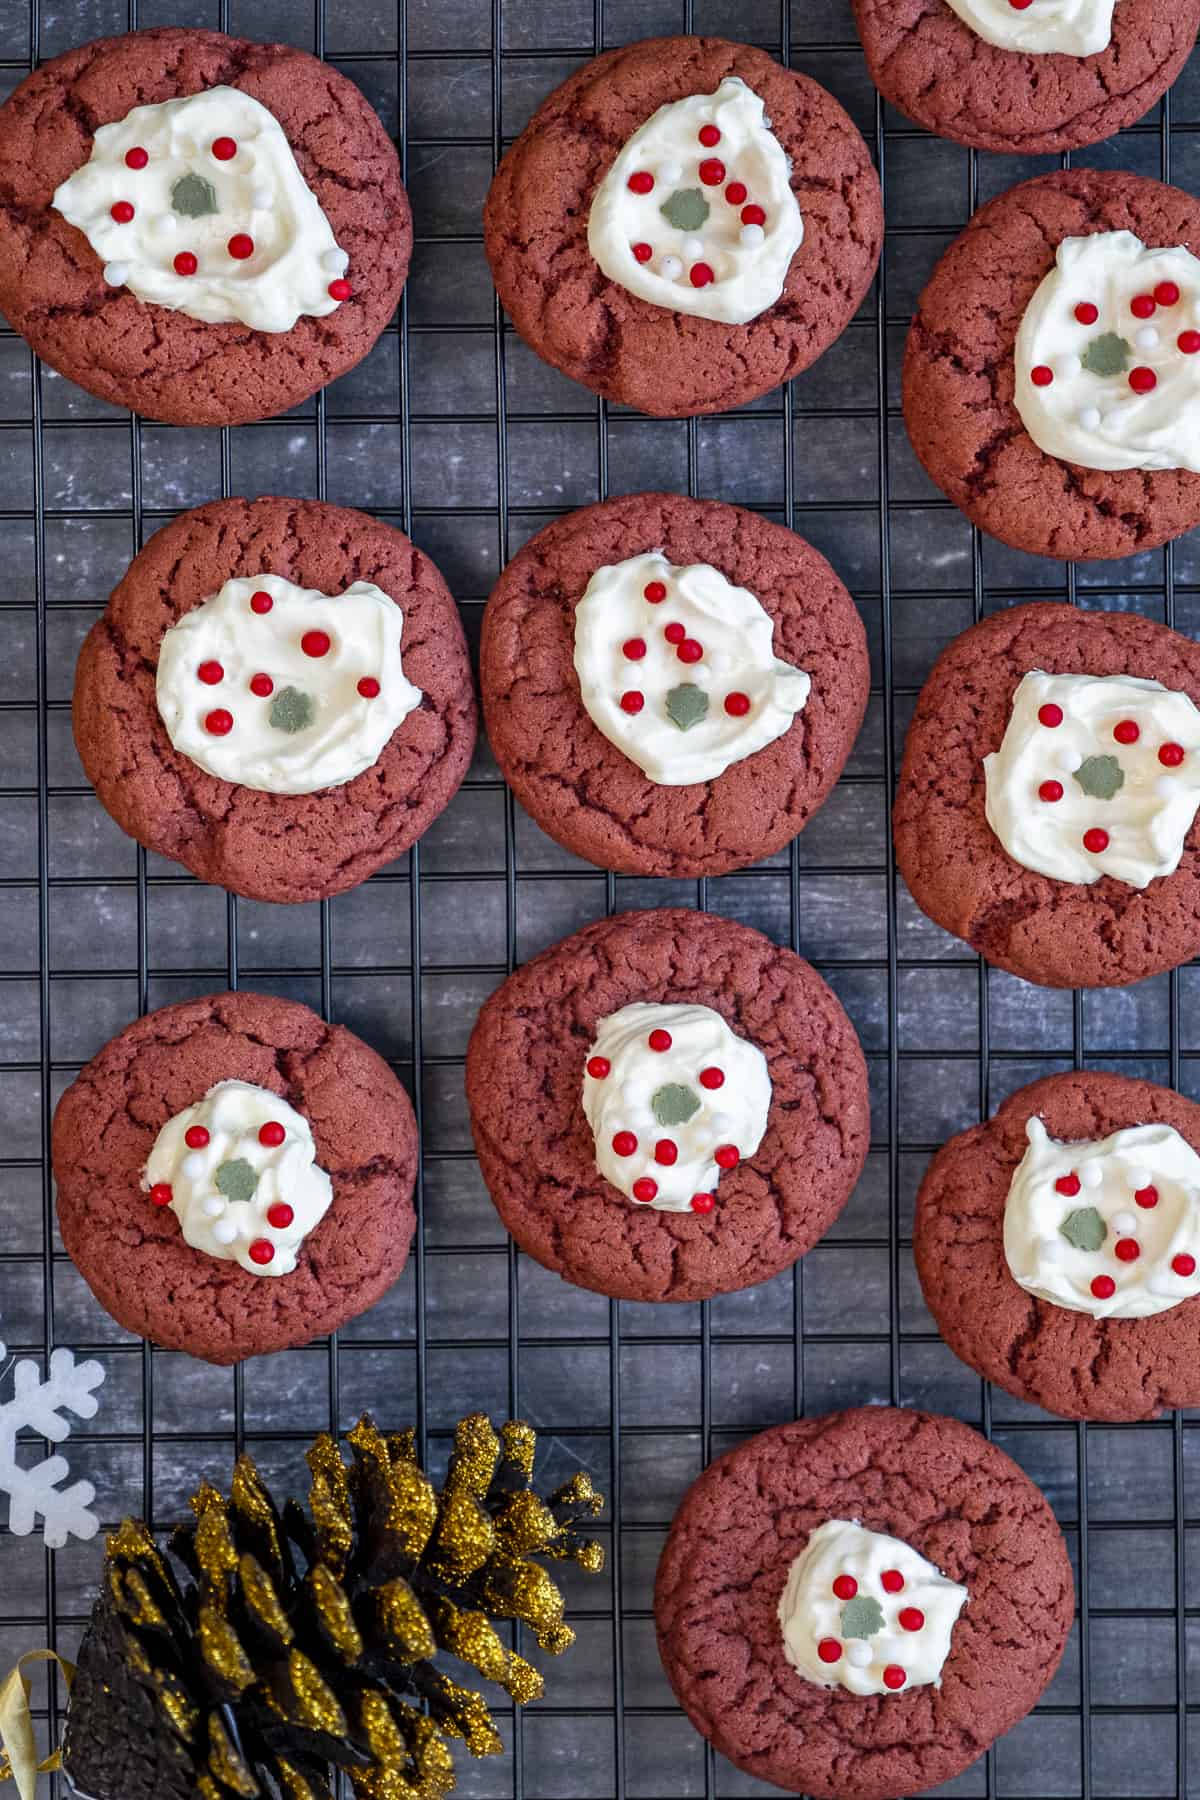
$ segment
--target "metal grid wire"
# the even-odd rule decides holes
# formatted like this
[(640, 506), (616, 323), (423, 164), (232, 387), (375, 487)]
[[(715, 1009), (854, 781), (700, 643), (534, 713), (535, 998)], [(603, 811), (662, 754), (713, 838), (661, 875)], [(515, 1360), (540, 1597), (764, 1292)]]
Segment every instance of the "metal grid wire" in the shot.
[[(1054, 1068), (1115, 1066), (1197, 1092), (1194, 968), (1113, 994), (1047, 994), (986, 969), (915, 911), (889, 860), (886, 805), (912, 699), (941, 643), (989, 609), (1040, 596), (1139, 610), (1193, 632), (1200, 620), (1200, 562), (1194, 540), (1123, 564), (1070, 568), (1015, 555), (976, 535), (916, 469), (897, 410), (899, 353), (917, 290), (939, 252), (978, 202), (1048, 162), (977, 156), (924, 136), (881, 106), (866, 76), (846, 1), (770, 0), (46, 0), (0, 0), (0, 76), (7, 92), (33, 63), (98, 33), (170, 22), (280, 37), (327, 55), (363, 86), (399, 139), (418, 224), (414, 270), (399, 318), (361, 369), (282, 421), (221, 432), (174, 430), (128, 418), (37, 366), (17, 337), (0, 333), (0, 498), (6, 570), (0, 692), (0, 1167), (0, 1332), (10, 1348), (44, 1355), (59, 1341), (100, 1357), (109, 1372), (98, 1417), (66, 1446), (109, 1523), (129, 1509), (169, 1524), (202, 1474), (222, 1478), (235, 1447), (250, 1446), (269, 1477), (299, 1484), (304, 1441), (371, 1406), (387, 1427), (413, 1421), (435, 1466), (458, 1413), (480, 1406), (533, 1419), (549, 1478), (586, 1465), (612, 1499), (609, 1575), (570, 1583), (580, 1645), (550, 1672), (549, 1698), (520, 1719), (499, 1707), (505, 1756), (462, 1768), (462, 1794), (516, 1800), (704, 1800), (772, 1793), (713, 1755), (673, 1706), (653, 1648), (653, 1567), (675, 1503), (708, 1458), (757, 1427), (869, 1398), (952, 1411), (993, 1435), (1049, 1493), (1075, 1557), (1081, 1613), (1061, 1673), (1033, 1715), (946, 1794), (1152, 1796), (1184, 1792), (1189, 1764), (1188, 1653), (1200, 1651), (1200, 1565), (1184, 1556), (1199, 1519), (1200, 1441), (1188, 1416), (1126, 1428), (1070, 1426), (986, 1388), (947, 1352), (922, 1305), (909, 1250), (912, 1195), (929, 1152), (1024, 1081)], [(313, 493), (393, 519), (441, 563), (472, 627), (502, 562), (551, 515), (595, 498), (650, 485), (737, 500), (793, 525), (827, 552), (853, 589), (871, 633), (875, 681), (868, 721), (846, 778), (801, 840), (752, 872), (697, 884), (639, 881), (598, 874), (558, 850), (519, 813), (483, 749), (461, 794), (411, 855), (352, 895), (316, 907), (261, 907), (201, 886), (123, 839), (97, 806), (69, 742), (69, 693), (75, 649), (131, 555), (167, 516), (219, 493)], [(842, 1221), (799, 1267), (769, 1284), (700, 1307), (622, 1306), (571, 1288), (513, 1252), (472, 1161), (462, 1090), (462, 1054), (478, 1004), (517, 962), (607, 909), (694, 902), (758, 926), (813, 959), (847, 1004), (871, 1059), (875, 1143), (866, 1175)], [(837, 92), (866, 132), (885, 183), (890, 235), (879, 282), (842, 341), (788, 391), (718, 420), (661, 424), (608, 407), (543, 367), (503, 325), (481, 250), (479, 211), (495, 159), (545, 93), (598, 47), (683, 28), (757, 41)], [(413, 1095), (422, 1128), (421, 1228), (405, 1278), (385, 1301), (331, 1342), (221, 1372), (127, 1339), (93, 1302), (57, 1242), (47, 1152), (52, 1106), (80, 1064), (138, 1011), (228, 983), (294, 995), (357, 1029), (391, 1058)], [(101, 1542), (57, 1552), (0, 1535), (0, 1664), (46, 1640), (72, 1652), (97, 1579)], [(1077, 159), (1196, 184), (1200, 87), (1194, 59), (1167, 105), (1134, 131)], [(36, 1689), (46, 1741), (58, 1741), (61, 1696)]]

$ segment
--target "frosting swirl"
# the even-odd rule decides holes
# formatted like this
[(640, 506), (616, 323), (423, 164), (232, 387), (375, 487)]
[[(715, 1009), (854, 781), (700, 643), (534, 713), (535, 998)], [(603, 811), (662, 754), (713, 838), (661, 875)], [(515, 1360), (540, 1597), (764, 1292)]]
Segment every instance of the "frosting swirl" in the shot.
[(950, 7), (981, 39), (1002, 49), (1037, 55), (1056, 53), (1085, 58), (1105, 50), (1111, 42), (1114, 7), (1117, 0), (1026, 0), (1023, 5), (1016, 0), (946, 0)]

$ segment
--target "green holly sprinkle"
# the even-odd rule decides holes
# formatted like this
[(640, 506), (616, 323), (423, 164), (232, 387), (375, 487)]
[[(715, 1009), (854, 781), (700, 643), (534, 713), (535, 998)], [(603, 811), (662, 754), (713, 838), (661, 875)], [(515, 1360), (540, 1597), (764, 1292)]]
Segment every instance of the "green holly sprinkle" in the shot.
[(666, 697), (666, 710), (673, 723), (682, 731), (687, 731), (706, 717), (709, 707), (709, 698), (706, 692), (694, 684), (684, 683), (670, 690)]
[(1088, 757), (1074, 773), (1073, 778), (1088, 797), (1111, 801), (1124, 784), (1125, 776), (1117, 757), (1109, 754)]
[(1128, 367), (1132, 352), (1129, 343), (1114, 332), (1107, 332), (1093, 339), (1088, 345), (1081, 359), (1083, 368), (1098, 376), (1108, 377), (1124, 373)]
[(205, 177), (195, 173), (188, 173), (175, 182), (171, 189), (170, 199), (173, 211), (182, 216), (194, 219), (218, 213), (216, 189)]
[(310, 696), (288, 685), (274, 697), (269, 714), (269, 722), (275, 728), (289, 734), (300, 732), (312, 724), (315, 714), (315, 704)]
[(651, 1104), (656, 1121), (663, 1126), (676, 1126), (687, 1123), (700, 1107), (701, 1101), (691, 1088), (683, 1084), (671, 1083), (660, 1088), (652, 1095)]
[(711, 208), (700, 189), (682, 189), (674, 192), (660, 207), (660, 212), (674, 228), (682, 232), (695, 232), (700, 230), (709, 218)]
[(256, 1191), (259, 1177), (249, 1162), (240, 1157), (222, 1163), (216, 1171), (215, 1182), (219, 1191), (230, 1201), (249, 1201)]
[(842, 1610), (841, 1619), (842, 1637), (847, 1638), (868, 1638), (883, 1629), (885, 1622), (883, 1611), (877, 1600), (868, 1595), (858, 1595), (846, 1603)]
[(1059, 1226), (1060, 1233), (1074, 1248), (1088, 1252), (1095, 1252), (1101, 1249), (1108, 1235), (1108, 1228), (1100, 1213), (1093, 1207), (1074, 1209), (1065, 1218)]

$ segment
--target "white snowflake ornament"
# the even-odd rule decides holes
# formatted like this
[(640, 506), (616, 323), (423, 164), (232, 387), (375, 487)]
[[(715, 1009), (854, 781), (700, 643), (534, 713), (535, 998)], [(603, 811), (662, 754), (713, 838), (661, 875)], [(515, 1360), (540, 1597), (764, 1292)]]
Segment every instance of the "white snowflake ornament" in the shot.
[[(77, 1363), (70, 1349), (59, 1347), (51, 1353), (47, 1377), (43, 1379), (34, 1360), (18, 1361), (13, 1368), (13, 1396), (0, 1404), (0, 1490), (9, 1495), (9, 1527), (15, 1536), (30, 1535), (39, 1514), (44, 1522), (44, 1540), (49, 1549), (63, 1548), (71, 1535), (89, 1541), (99, 1530), (99, 1519), (89, 1510), (96, 1493), (92, 1483), (80, 1480), (65, 1488), (60, 1485), (70, 1473), (66, 1459), (58, 1454), (26, 1466), (20, 1459), (19, 1430), (28, 1429), (55, 1443), (67, 1439), (71, 1427), (62, 1414), (68, 1411), (80, 1419), (94, 1418), (99, 1406), (94, 1393), (106, 1377), (103, 1367), (96, 1361)], [(8, 1353), (0, 1343), (0, 1361)]]

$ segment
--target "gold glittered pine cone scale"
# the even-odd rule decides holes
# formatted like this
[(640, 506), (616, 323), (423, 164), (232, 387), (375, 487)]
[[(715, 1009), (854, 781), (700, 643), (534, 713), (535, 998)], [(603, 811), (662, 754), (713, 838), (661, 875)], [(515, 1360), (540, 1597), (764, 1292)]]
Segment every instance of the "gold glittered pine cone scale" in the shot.
[(497, 1434), (484, 1414), (462, 1419), (441, 1493), (418, 1466), (413, 1432), (386, 1436), (365, 1416), (350, 1434), (350, 1466), (332, 1436), (319, 1435), (307, 1453), (311, 1479), (307, 1509), (293, 1498), (278, 1509), (249, 1456), (237, 1461), (228, 1500), (206, 1481), (191, 1499), (195, 1520), (173, 1533), (166, 1556), (144, 1525), (128, 1520), (109, 1539), (102, 1587), (83, 1641), (69, 1709), (62, 1761), (73, 1785), (87, 1800), (331, 1800), (339, 1766), (363, 1800), (442, 1800), (456, 1781), (449, 1739), (461, 1739), (473, 1756), (497, 1753), (502, 1745), (482, 1693), (450, 1678), (434, 1659), (447, 1652), (524, 1704), (544, 1692), (541, 1674), (503, 1643), (494, 1622), (516, 1620), (530, 1626), (541, 1649), (557, 1655), (573, 1642), (561, 1592), (536, 1557), (571, 1560), (592, 1573), (603, 1568), (604, 1551), (578, 1528), (604, 1506), (585, 1473), (544, 1499), (532, 1490), (535, 1432), (523, 1422), (509, 1421)]

